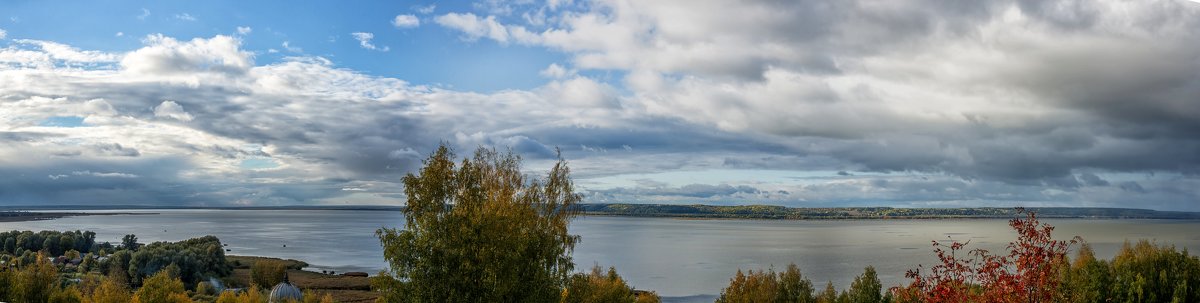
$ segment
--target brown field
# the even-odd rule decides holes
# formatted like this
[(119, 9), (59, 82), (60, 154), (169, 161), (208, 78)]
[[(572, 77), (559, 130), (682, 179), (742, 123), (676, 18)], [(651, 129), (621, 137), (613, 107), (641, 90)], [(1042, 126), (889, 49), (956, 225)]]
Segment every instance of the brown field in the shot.
[(272, 258), (244, 256), (226, 256), (231, 263), (240, 263), (235, 268), (231, 279), (232, 285), (241, 286), (248, 285), (250, 280), (250, 266), (255, 262), (261, 260), (276, 260), (288, 263), (289, 268), (287, 272), (290, 282), (304, 290), (309, 290), (322, 295), (327, 293), (333, 296), (336, 301), (345, 303), (374, 302), (379, 295), (370, 290), (369, 278), (363, 277), (350, 277), (338, 275), (330, 275), (300, 270), (305, 263), (294, 260), (284, 260)]

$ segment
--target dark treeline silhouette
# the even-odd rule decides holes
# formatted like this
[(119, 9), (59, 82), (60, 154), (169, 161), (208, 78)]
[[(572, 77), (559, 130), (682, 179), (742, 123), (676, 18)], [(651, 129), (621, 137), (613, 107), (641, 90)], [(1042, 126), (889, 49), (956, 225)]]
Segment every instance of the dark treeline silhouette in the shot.
[(48, 251), (51, 255), (58, 256), (72, 250), (82, 253), (89, 253), (97, 249), (112, 248), (104, 244), (98, 245), (95, 241), (95, 233), (90, 231), (68, 231), (64, 232), (52, 231), (42, 231), (38, 232), (26, 231), (10, 231), (8, 232), (0, 232), (0, 241), (2, 245), (0, 252), (11, 255), (22, 255), (27, 251), (35, 252), (44, 250)]

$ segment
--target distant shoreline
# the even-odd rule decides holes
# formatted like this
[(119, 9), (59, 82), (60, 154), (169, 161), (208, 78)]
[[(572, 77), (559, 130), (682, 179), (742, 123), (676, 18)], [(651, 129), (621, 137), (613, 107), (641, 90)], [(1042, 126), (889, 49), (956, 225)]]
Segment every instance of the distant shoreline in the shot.
[[(580, 216), (606, 216), (685, 219), (692, 220), (747, 219), (762, 220), (919, 220), (942, 219), (1008, 219), (1018, 216), (1016, 209), (1009, 207), (941, 208), (847, 207), (801, 208), (767, 205), (743, 205), (729, 206), (717, 205), (635, 204), (613, 203), (587, 203), (577, 205)], [(275, 210), (362, 211), (404, 211), (404, 206), (363, 206), (359, 205), (222, 207), (127, 205), (95, 206), (65, 205), (61, 206), (16, 206), (0, 207), (0, 222), (46, 220), (71, 216), (90, 215), (141, 214), (146, 213), (83, 213), (70, 211), (139, 210)], [(1169, 219), (1200, 220), (1200, 212), (1159, 211), (1145, 209), (1070, 207), (1030, 207), (1026, 210), (1035, 212), (1041, 218), (1108, 219)], [(4, 218), (3, 214), (17, 211), (29, 213), (25, 218)]]
[(92, 205), (57, 205), (43, 206), (21, 205), (19, 206), (0, 206), (0, 212), (11, 211), (23, 211), (86, 210), (90, 211), (97, 210), (357, 210), (380, 211), (396, 211), (403, 210), (404, 206), (385, 206), (363, 205), (333, 206), (311, 205), (313, 206), (177, 206), (155, 205), (106, 205), (102, 206)]
[[(1016, 208), (981, 207), (971, 208), (917, 208), (861, 207), (798, 208), (768, 205), (743, 205), (733, 206), (646, 204), (580, 204), (581, 215), (600, 216), (647, 217), (689, 219), (748, 219), (771, 220), (918, 220), (941, 219), (1009, 219), (1021, 216)], [(1142, 209), (1108, 208), (1036, 207), (1024, 208), (1044, 218), (1105, 219), (1171, 219), (1194, 220), (1200, 219), (1200, 213), (1190, 212), (1161, 211)]]
[(145, 215), (158, 214), (156, 213), (91, 213), (69, 212), (42, 212), (20, 211), (0, 211), (0, 222), (17, 222), (34, 221), (53, 220), (67, 217), (82, 216), (109, 215)]
[[(877, 221), (932, 220), (997, 220), (1001, 219), (1006, 220), (1014, 218), (1013, 216), (915, 216), (893, 217), (854, 217), (850, 216), (842, 217), (803, 217), (795, 218), (761, 217), (749, 216), (745, 217), (733, 216), (698, 216), (663, 214), (650, 215), (646, 214), (619, 214), (597, 213), (581, 213), (579, 217), (610, 217), (633, 218), (653, 218), (702, 221), (720, 221), (743, 220), (766, 221), (848, 221), (852, 220)], [(1043, 216), (1039, 214), (1038, 217), (1042, 219), (1078, 219), (1085, 220), (1089, 219), (1118, 220), (1200, 220), (1200, 215), (1194, 218), (1170, 217), (1118, 217), (1096, 216)]]

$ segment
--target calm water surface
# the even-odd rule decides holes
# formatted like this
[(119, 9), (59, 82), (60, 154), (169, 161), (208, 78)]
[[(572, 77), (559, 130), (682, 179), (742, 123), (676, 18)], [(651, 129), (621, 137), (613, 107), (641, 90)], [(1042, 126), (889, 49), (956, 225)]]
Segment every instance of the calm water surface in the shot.
[[(1003, 220), (982, 219), (962, 220), (854, 220), (832, 221), (710, 220), (695, 220), (660, 218), (583, 217), (573, 221), (571, 231), (583, 237), (574, 254), (578, 269), (585, 269), (594, 264), (613, 266), (637, 288), (657, 291), (660, 295), (712, 301), (710, 295), (717, 294), (736, 270), (786, 266), (789, 262), (799, 264), (803, 274), (820, 286), (830, 280), (841, 290), (867, 265), (874, 265), (885, 285), (901, 284), (906, 269), (934, 262), (930, 244), (934, 240), (970, 240), (971, 246), (999, 251), (1016, 236)], [(311, 264), (310, 270), (360, 271), (377, 272), (385, 267), (380, 246), (374, 235), (376, 228), (402, 226), (402, 215), (394, 211), (229, 210), (134, 210), (125, 212), (158, 214), (84, 216), (32, 222), (0, 222), (0, 230), (93, 230), (101, 241), (119, 242), (123, 234), (136, 234), (141, 242), (173, 241), (214, 234), (230, 247), (230, 254), (267, 256), (303, 260)], [(1099, 257), (1111, 258), (1126, 239), (1152, 239), (1194, 251), (1200, 248), (1200, 221), (1051, 219), (1046, 221), (1056, 226), (1055, 235), (1062, 240), (1078, 234), (1094, 246)]]

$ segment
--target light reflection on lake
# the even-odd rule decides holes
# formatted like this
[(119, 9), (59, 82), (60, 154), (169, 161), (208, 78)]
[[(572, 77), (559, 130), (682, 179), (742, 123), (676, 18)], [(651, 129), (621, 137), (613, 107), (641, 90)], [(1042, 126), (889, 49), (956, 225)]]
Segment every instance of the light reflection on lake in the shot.
[[(594, 264), (613, 266), (635, 287), (674, 297), (717, 294), (737, 269), (781, 268), (793, 262), (820, 288), (829, 280), (842, 290), (867, 265), (875, 266), (885, 286), (902, 283), (905, 270), (934, 261), (929, 241), (946, 239), (971, 240), (971, 246), (999, 251), (1016, 236), (1003, 220), (984, 219), (966, 220), (852, 220), (830, 221), (716, 220), (692, 220), (663, 218), (583, 217), (573, 222), (571, 231), (583, 237), (574, 254), (578, 270), (583, 270)], [(373, 232), (381, 226), (402, 225), (402, 215), (394, 211), (298, 210), (134, 210), (119, 212), (158, 213), (154, 215), (114, 215), (74, 217), (45, 221), (23, 222), (0, 222), (0, 230), (91, 230), (97, 232), (99, 241), (119, 242), (123, 235), (131, 233), (138, 235), (140, 242), (173, 241), (212, 234), (230, 246), (229, 254), (266, 256), (299, 259), (312, 264), (311, 270), (359, 271), (376, 272), (384, 267), (382, 252)], [(1126, 239), (1149, 238), (1194, 251), (1200, 247), (1200, 221), (1049, 219), (1059, 240), (1079, 235), (1094, 245), (1099, 257), (1111, 258)], [(701, 300), (711, 301), (711, 296), (701, 296)]]

